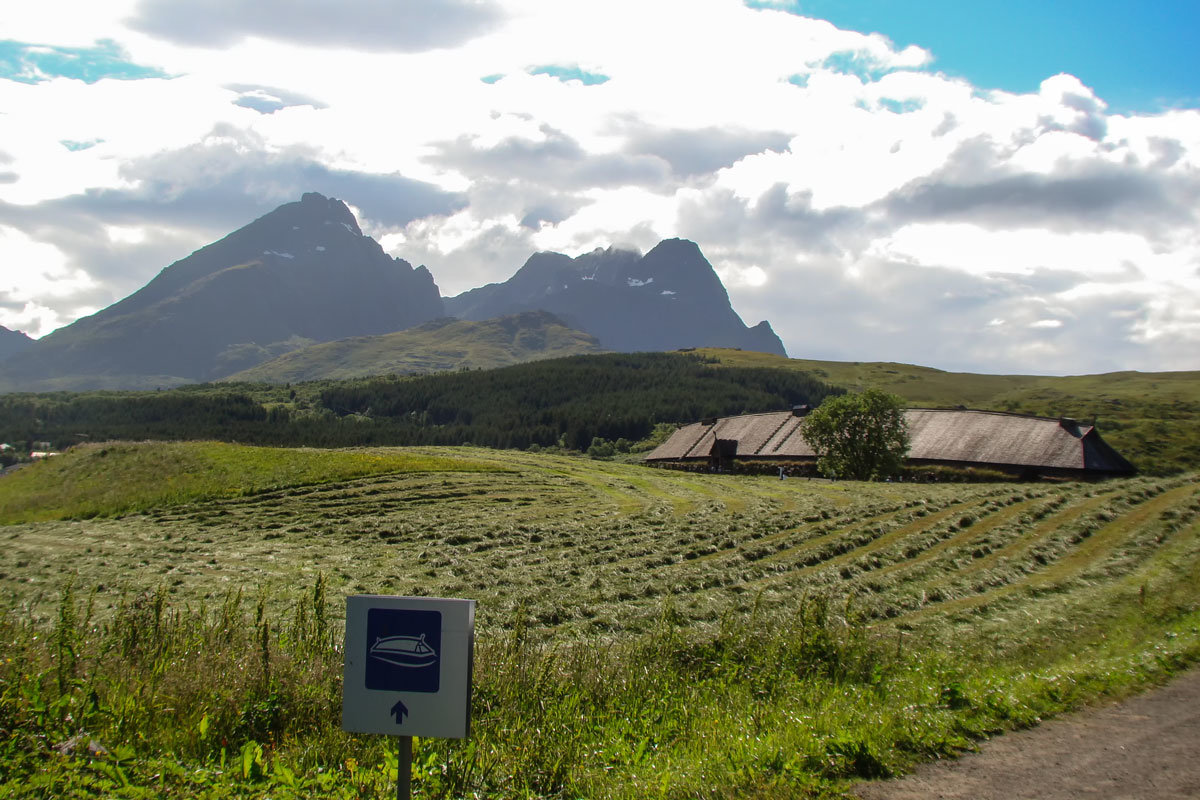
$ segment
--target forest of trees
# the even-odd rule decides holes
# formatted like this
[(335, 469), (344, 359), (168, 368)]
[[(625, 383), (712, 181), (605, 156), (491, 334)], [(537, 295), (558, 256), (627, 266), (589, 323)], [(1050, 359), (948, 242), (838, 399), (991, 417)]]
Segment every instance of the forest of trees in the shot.
[(293, 446), (464, 444), (523, 449), (535, 444), (586, 450), (595, 438), (636, 441), (649, 435), (657, 423), (685, 423), (704, 418), (782, 409), (803, 403), (818, 404), (825, 396), (842, 392), (805, 373), (771, 369), (718, 367), (690, 354), (645, 353), (578, 356), (530, 363), (488, 371), (447, 373), (415, 377), (395, 376), (289, 387), (210, 384), (163, 391), (14, 394), (0, 396), (0, 441), (24, 444), (48, 440), (57, 450), (83, 441), (119, 439), (207, 439)]

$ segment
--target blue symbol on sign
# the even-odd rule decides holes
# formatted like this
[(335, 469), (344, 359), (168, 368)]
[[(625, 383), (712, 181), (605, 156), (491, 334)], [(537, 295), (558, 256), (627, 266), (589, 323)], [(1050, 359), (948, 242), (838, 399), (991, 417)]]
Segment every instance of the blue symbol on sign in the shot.
[(378, 639), (370, 648), (369, 655), (399, 666), (416, 668), (429, 666), (437, 661), (438, 655), (425, 640), (425, 634), (423, 633), (417, 637), (409, 636), (391, 636)]
[(437, 693), (440, 687), (441, 612), (429, 610), (395, 609), (374, 608), (367, 611), (367, 643), (365, 683), (367, 689), (408, 692)]

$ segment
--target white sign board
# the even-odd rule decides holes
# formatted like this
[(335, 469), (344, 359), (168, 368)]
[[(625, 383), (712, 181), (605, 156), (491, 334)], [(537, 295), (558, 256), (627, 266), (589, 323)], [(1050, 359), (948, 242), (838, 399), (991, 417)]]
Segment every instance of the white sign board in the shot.
[(464, 738), (468, 737), (475, 605), (475, 600), (404, 597), (375, 595), (358, 595), (347, 598), (342, 723), (344, 731), (439, 738)]

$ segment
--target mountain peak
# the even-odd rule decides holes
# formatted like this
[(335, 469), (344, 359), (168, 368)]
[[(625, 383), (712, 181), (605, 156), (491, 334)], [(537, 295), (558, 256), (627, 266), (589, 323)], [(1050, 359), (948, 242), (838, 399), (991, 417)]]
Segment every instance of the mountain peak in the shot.
[(507, 281), (472, 290), (446, 301), (447, 312), (466, 319), (483, 320), (503, 314), (539, 309), (557, 314), (568, 326), (591, 333), (608, 349), (628, 351), (671, 350), (687, 346), (733, 346), (785, 355), (783, 345), (766, 322), (750, 330), (732, 308), (722, 281), (694, 241), (668, 238), (643, 255), (624, 248), (599, 248), (572, 259), (562, 254), (543, 252), (535, 254)]
[(156, 385), (214, 379), (305, 344), (396, 331), (444, 315), (443, 304), (432, 274), (386, 254), (375, 240), (363, 234), (350, 208), (338, 199), (309, 192), (166, 267), (142, 289), (101, 311), (56, 331), (25, 352), (5, 359), (5, 367), (16, 380), (33, 382), (54, 374), (77, 377), (79, 387), (102, 379), (112, 386), (152, 377)]
[(676, 256), (685, 255), (694, 255), (703, 258), (703, 256), (698, 245), (692, 240), (680, 238), (668, 238), (659, 242), (650, 252), (659, 251)]
[[(330, 223), (345, 225), (353, 234), (362, 235), (356, 218), (344, 202), (332, 197), (327, 197), (316, 192), (308, 192), (303, 194), (299, 203), (296, 207), (302, 222)], [(293, 204), (283, 206), (278, 210), (291, 209)]]
[(628, 280), (645, 282), (655, 281), (659, 290), (668, 290), (694, 297), (710, 297), (715, 302), (728, 305), (728, 295), (719, 277), (696, 243), (690, 240), (676, 238), (664, 240), (653, 248), (628, 271)]

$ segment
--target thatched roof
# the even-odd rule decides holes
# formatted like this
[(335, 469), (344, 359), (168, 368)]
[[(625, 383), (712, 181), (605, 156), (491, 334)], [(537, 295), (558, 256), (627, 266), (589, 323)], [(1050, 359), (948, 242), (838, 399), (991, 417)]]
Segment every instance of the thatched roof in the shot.
[[(1101, 439), (1094, 426), (1083, 426), (1072, 420), (963, 409), (909, 409), (905, 411), (911, 442), (908, 458), (910, 463), (935, 463), (962, 466), (981, 466), (1060, 473), (1131, 474), (1135, 468)], [(802, 436), (803, 418), (790, 412), (773, 412), (709, 420), (683, 427), (645, 458), (650, 462), (692, 461), (709, 459), (717, 440), (736, 441), (736, 459), (802, 460), (815, 458), (815, 453)], [(723, 446), (720, 454), (728, 456), (731, 445)]]

